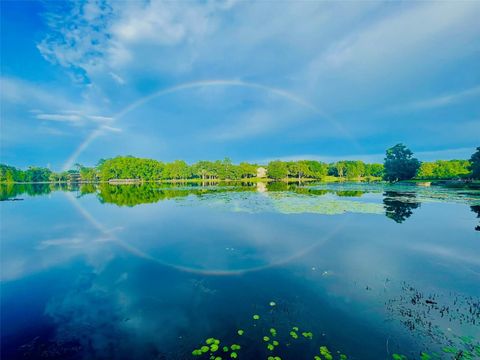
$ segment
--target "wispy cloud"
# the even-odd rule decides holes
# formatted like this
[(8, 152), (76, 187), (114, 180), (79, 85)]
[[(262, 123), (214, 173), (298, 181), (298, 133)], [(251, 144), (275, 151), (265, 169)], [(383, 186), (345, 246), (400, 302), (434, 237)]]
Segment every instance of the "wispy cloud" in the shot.
[(426, 110), (443, 107), (451, 105), (460, 103), (463, 101), (475, 98), (480, 102), (480, 85), (469, 89), (447, 94), (441, 95), (439, 96), (412, 102), (390, 108), (390, 110), (397, 111)]
[(124, 131), (122, 129), (118, 127), (114, 127), (105, 125), (102, 125), (100, 129), (111, 132), (120, 132)]
[(0, 79), (1, 85), (1, 94), (0, 94), (2, 103), (9, 103), (17, 105), (27, 105), (32, 108), (38, 106), (38, 107), (59, 108), (73, 108), (74, 104), (67, 99), (65, 97), (58, 88), (52, 88), (32, 83), (13, 77), (6, 77), (2, 76)]
[(119, 75), (113, 72), (108, 73), (111, 75), (111, 76), (118, 84), (123, 85), (127, 82)]
[(61, 122), (69, 122), (76, 123), (81, 121), (84, 119), (80, 116), (71, 114), (38, 114), (37, 113), (36, 118), (40, 120), (54, 121)]
[(77, 126), (82, 126), (100, 124), (102, 129), (110, 131), (121, 131), (120, 129), (112, 127), (105, 125), (114, 121), (112, 117), (96, 115), (92, 115), (84, 114), (79, 111), (65, 111), (58, 113), (43, 113), (36, 110), (35, 118), (39, 120), (45, 121), (62, 123), (66, 123)]

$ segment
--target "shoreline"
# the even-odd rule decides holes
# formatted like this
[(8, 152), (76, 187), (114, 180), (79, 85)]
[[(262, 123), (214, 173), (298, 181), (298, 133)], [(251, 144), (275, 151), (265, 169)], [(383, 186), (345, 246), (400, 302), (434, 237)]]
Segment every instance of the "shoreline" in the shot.
[(181, 183), (190, 183), (194, 184), (203, 183), (207, 184), (218, 183), (252, 183), (263, 182), (267, 183), (272, 182), (298, 183), (317, 182), (331, 183), (338, 182), (385, 182), (380, 178), (376, 177), (362, 178), (355, 178), (351, 179), (345, 178), (340, 178), (332, 176), (327, 176), (323, 178), (286, 178), (282, 179), (262, 178), (229, 179), (176, 179), (154, 180), (132, 179), (118, 179), (91, 181), (52, 181), (30, 182), (0, 182), (1, 185), (52, 184), (98, 184), (121, 185), (134, 185), (148, 183), (163, 183), (167, 184), (172, 183), (176, 184)]

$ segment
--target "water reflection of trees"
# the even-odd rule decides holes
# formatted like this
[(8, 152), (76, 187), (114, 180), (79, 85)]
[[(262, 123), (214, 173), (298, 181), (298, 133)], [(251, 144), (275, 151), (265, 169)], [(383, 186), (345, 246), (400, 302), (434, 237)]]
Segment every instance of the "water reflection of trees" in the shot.
[(364, 193), (364, 191), (352, 190), (344, 190), (342, 191), (337, 191), (336, 194), (337, 196), (342, 197), (361, 197)]
[(386, 216), (391, 219), (398, 223), (402, 223), (413, 214), (413, 209), (420, 207), (420, 202), (417, 201), (415, 192), (405, 192), (387, 191), (383, 193), (384, 198), (383, 201), (385, 209)]
[[(472, 207), (471, 205), (471, 210), (475, 213), (477, 214), (477, 218), (480, 218), (480, 205), (473, 205)], [(480, 231), (480, 223), (479, 221), (479, 226), (478, 224), (475, 228), (476, 231)]]
[(17, 197), (25, 194), (31, 196), (50, 194), (53, 189), (51, 184), (10, 184), (0, 184), (0, 201), (13, 200), (19, 200)]
[(199, 197), (206, 194), (224, 192), (235, 192), (256, 191), (256, 187), (247, 186), (239, 187), (204, 187), (200, 186), (192, 187), (175, 187), (163, 188), (157, 184), (153, 183), (147, 183), (136, 185), (118, 185), (102, 184), (98, 186), (98, 198), (103, 203), (112, 203), (121, 206), (132, 206), (149, 203), (155, 203), (163, 200), (184, 198), (193, 195)]
[(18, 197), (22, 195), (35, 196), (45, 195), (49, 194), (54, 191), (79, 191), (79, 187), (78, 184), (72, 183), (34, 183), (16, 184), (9, 183), (5, 184), (0, 184), (0, 201), (15, 200), (23, 200), (18, 198)]
[[(330, 193), (340, 197), (361, 197), (366, 191), (358, 190), (346, 190), (318, 189), (296, 183), (274, 182), (267, 182), (260, 188), (257, 183), (219, 183), (213, 184), (203, 183), (187, 184), (183, 183), (173, 184), (147, 183), (123, 185), (114, 185), (106, 183), (97, 184), (93, 183), (78, 184), (72, 183), (36, 183), (14, 184), (0, 184), (0, 201), (15, 200), (21, 200), (22, 195), (34, 196), (47, 195), (55, 191), (74, 191), (80, 196), (91, 194), (96, 194), (100, 202), (115, 204), (119, 206), (135, 206), (140, 204), (155, 203), (163, 200), (184, 198), (191, 195), (200, 197), (207, 194), (233, 192), (265, 192), (290, 192), (302, 195), (317, 196), (322, 196)], [(398, 223), (402, 223), (413, 214), (413, 210), (421, 206), (415, 192), (385, 191), (383, 202), (386, 216)], [(477, 218), (480, 218), (480, 205), (471, 205), (471, 211), (477, 214)], [(474, 229), (480, 232), (480, 223)]]

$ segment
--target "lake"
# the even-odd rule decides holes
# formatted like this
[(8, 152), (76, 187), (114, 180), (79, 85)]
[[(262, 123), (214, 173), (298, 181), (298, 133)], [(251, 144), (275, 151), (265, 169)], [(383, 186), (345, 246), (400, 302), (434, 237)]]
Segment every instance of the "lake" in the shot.
[(277, 356), (282, 359), (393, 359), (471, 359), (480, 359), (480, 190), (373, 183), (301, 184), (260, 183), (241, 185), (109, 185), (55, 186), (47, 184), (1, 186), (1, 337), (2, 359), (229, 359), (273, 359)]

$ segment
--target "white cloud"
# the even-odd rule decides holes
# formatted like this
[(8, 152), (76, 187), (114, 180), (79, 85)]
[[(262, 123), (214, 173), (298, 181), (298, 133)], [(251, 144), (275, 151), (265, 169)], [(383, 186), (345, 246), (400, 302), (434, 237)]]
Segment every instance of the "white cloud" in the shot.
[(333, 92), (339, 93), (341, 101), (352, 103), (358, 102), (362, 106), (371, 106), (378, 98), (383, 99), (387, 93), (393, 97), (403, 91), (411, 92), (411, 88), (421, 82), (427, 82), (447, 65), (472, 56), (479, 50), (480, 29), (477, 24), (480, 13), (480, 2), (417, 2), (384, 4), (378, 16), (372, 16), (361, 26), (356, 27), (348, 26), (350, 33), (339, 38), (324, 51), (320, 51), (305, 67), (302, 77), (310, 90), (319, 92), (323, 96), (327, 96)]
[(356, 31), (337, 43), (324, 56), (324, 60), (332, 67), (342, 67), (353, 63), (363, 67), (400, 61), (411, 56), (412, 52), (419, 50), (427, 45), (443, 52), (451, 46), (445, 43), (443, 48), (437, 48), (437, 40), (445, 40), (448, 36), (469, 28), (476, 20), (480, 7), (478, 3), (472, 2), (465, 2), (461, 4), (453, 2), (428, 2), (416, 4), (398, 11), (393, 15), (384, 17), (361, 31)]
[[(68, 123), (77, 126), (83, 126), (93, 124), (105, 124), (113, 122), (113, 118), (105, 116), (84, 114), (79, 111), (65, 111), (58, 113), (43, 113), (36, 110), (35, 115), (36, 119), (44, 121), (59, 122)], [(101, 125), (101, 129), (114, 132), (120, 132), (121, 129), (112, 127), (107, 125)]]
[(43, 15), (50, 30), (46, 36), (37, 46), (40, 52), (46, 60), (70, 69), (74, 69), (76, 77), (80, 80), (86, 80), (85, 72), (96, 66), (103, 56), (105, 45), (108, 41), (109, 35), (107, 28), (112, 16), (112, 9), (106, 0), (89, 0), (83, 3), (67, 3), (57, 2), (45, 3), (50, 9)]
[[(91, 76), (101, 76), (106, 72), (116, 83), (125, 84), (125, 80), (116, 70), (123, 67), (140, 65), (147, 62), (175, 66), (180, 60), (164, 59), (159, 53), (163, 47), (172, 47), (182, 44), (192, 45), (199, 39), (204, 38), (214, 27), (212, 17), (214, 13), (230, 9), (233, 3), (227, 4), (218, 4), (211, 2), (203, 4), (158, 1), (144, 2), (119, 2), (103, 0), (89, 0), (84, 3), (76, 3), (65, 13), (65, 8), (59, 9), (54, 6), (44, 16), (50, 31), (37, 46), (43, 56), (49, 61), (75, 71), (77, 77), (88, 82)], [(184, 61), (191, 61), (185, 56)]]
[(104, 122), (109, 123), (107, 122), (111, 122), (115, 119), (114, 118), (109, 116), (91, 115), (87, 115), (86, 117), (90, 119), (101, 123)]
[(38, 114), (37, 113), (36, 118), (40, 120), (54, 121), (63, 122), (79, 122), (83, 120), (81, 116), (76, 115), (72, 114)]

